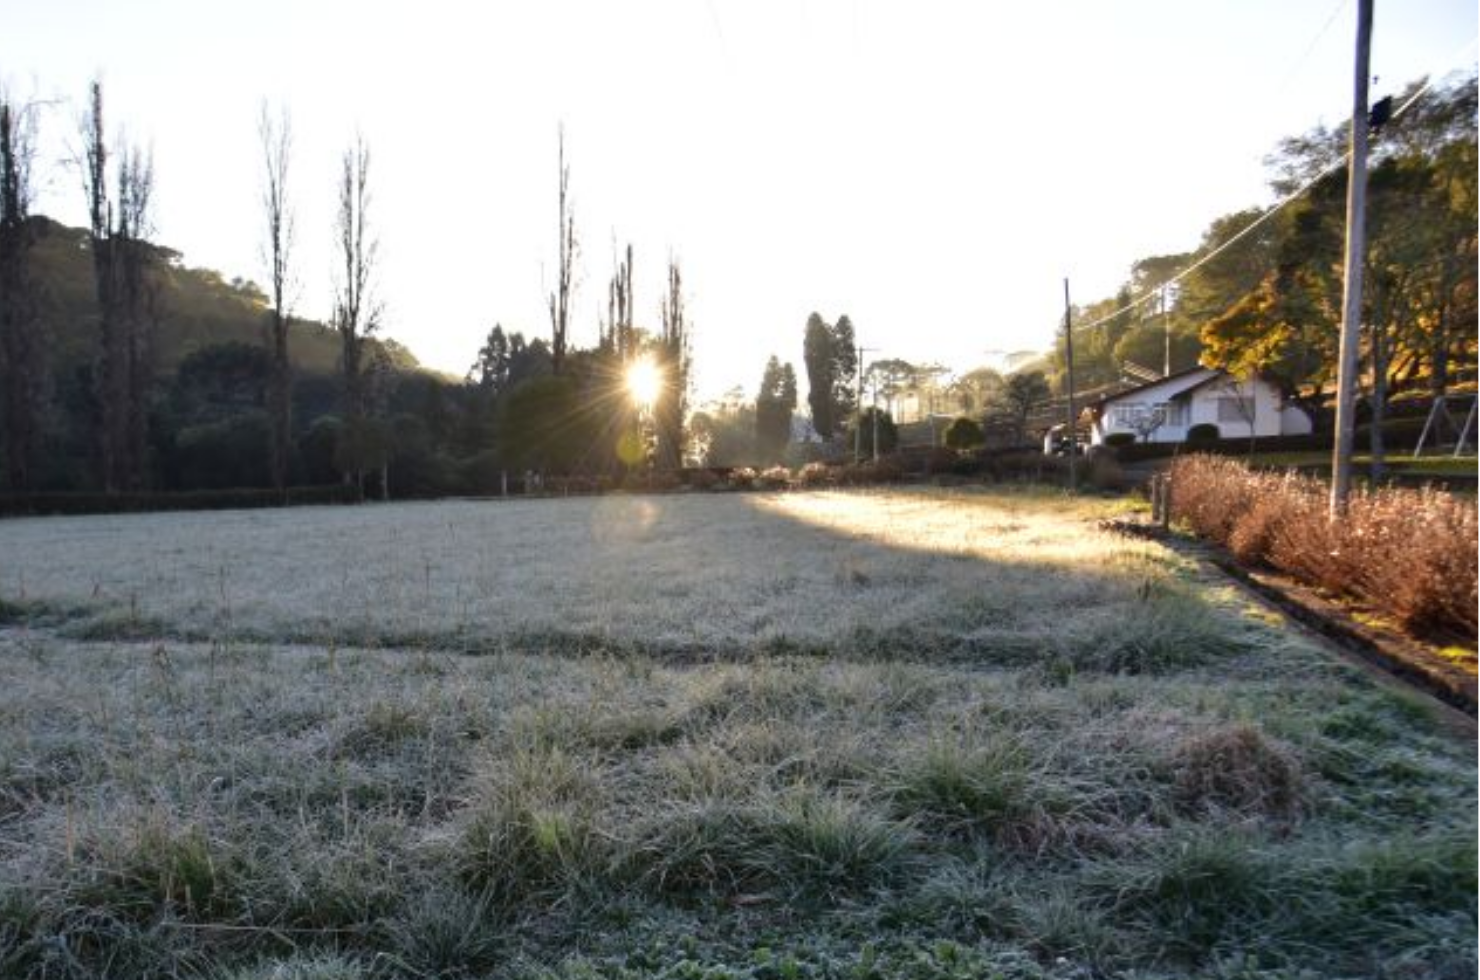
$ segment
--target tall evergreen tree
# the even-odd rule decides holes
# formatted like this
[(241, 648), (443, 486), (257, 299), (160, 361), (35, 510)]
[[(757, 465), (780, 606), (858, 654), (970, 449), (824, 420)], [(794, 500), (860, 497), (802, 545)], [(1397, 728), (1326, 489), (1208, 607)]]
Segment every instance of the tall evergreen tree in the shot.
[(834, 378), (833, 335), (830, 326), (814, 311), (808, 318), (804, 335), (803, 358), (809, 387), (808, 402), (811, 411), (813, 427), (823, 439), (831, 438), (837, 431), (838, 421), (834, 414)]
[(773, 355), (767, 360), (755, 405), (756, 448), (766, 461), (774, 461), (780, 457), (790, 439), (792, 417), (797, 403), (797, 389), (795, 371), (789, 363), (784, 365)]
[(845, 427), (848, 419), (857, 411), (858, 402), (857, 381), (858, 356), (854, 325), (846, 314), (841, 316), (831, 331), (832, 383), (832, 415), (835, 427), (841, 429)]

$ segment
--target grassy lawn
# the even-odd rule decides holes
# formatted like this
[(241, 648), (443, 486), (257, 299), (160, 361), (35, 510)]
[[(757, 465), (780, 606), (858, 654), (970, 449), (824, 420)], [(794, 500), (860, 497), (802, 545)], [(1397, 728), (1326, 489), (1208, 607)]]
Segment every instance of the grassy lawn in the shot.
[(1424, 702), (1377, 685), (1163, 548), (1098, 532), (1107, 505), (1036, 493), (905, 491), (603, 498), (0, 521), (0, 875), (0, 976), (316, 980), (435, 977), (1223, 977), (1471, 977), (1476, 967), (1476, 790), (1474, 745), (1445, 732)]

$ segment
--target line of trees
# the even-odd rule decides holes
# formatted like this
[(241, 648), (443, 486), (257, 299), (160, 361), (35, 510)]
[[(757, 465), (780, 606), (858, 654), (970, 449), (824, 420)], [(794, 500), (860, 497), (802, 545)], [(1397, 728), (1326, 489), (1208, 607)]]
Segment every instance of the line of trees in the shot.
[[(106, 492), (338, 482), (398, 493), (487, 492), (531, 471), (619, 478), (635, 470), (679, 468), (691, 454), (688, 427), (693, 328), (679, 262), (669, 259), (653, 331), (638, 324), (632, 244), (616, 265), (594, 348), (572, 344), (578, 243), (563, 129), (558, 141), (558, 252), (548, 338), (530, 338), (496, 323), (461, 382), (420, 371), (403, 347), (384, 338), (370, 146), (358, 134), (344, 152), (336, 182), (332, 311), (324, 325), (295, 315), (298, 292), (292, 123), (287, 109), (259, 112), (261, 246), (267, 288), (183, 267), (177, 254), (151, 242), (154, 174), (150, 153), (108, 133), (101, 83), (93, 82), (80, 121), (79, 160), (89, 219), (86, 232), (74, 232), (32, 213), (38, 110), (0, 91), (0, 444), (8, 491), (94, 489)], [(645, 361), (661, 381), (651, 405), (639, 406), (628, 385), (634, 367)], [(80, 298), (69, 240), (81, 234), (90, 260), (90, 300)], [(304, 369), (305, 357), (321, 361), (332, 336), (332, 371)], [(210, 333), (217, 320), (231, 325), (231, 338)], [(244, 320), (260, 342), (239, 340)]]
[(96, 81), (91, 84), (89, 105), (81, 124), (84, 177), (97, 304), (99, 340), (95, 387), (97, 424), (95, 431), (98, 480), (105, 491), (136, 490), (147, 483), (147, 400), (151, 388), (152, 340), (160, 315), (156, 257), (147, 240), (152, 232), (153, 157), (138, 147), (119, 140), (116, 165), (109, 176), (110, 148), (104, 125), (102, 86)]
[(33, 104), (20, 104), (0, 90), (0, 382), (4, 428), (6, 483), (15, 488), (31, 487), (40, 443), (40, 415), (45, 393), (43, 388), (45, 347), (40, 336), (40, 314), (38, 292), (31, 267), (32, 227), (29, 214), (35, 191), (31, 174), (35, 154), (36, 108)]
[[(1257, 373), (1318, 405), (1332, 386), (1341, 311), (1342, 252), (1347, 174), (1343, 166), (1348, 127), (1345, 123), (1284, 139), (1267, 160), (1271, 188), (1282, 198), (1325, 172), (1309, 189), (1265, 223), (1173, 285), (1171, 281), (1182, 270), (1230, 242), (1264, 212), (1256, 208), (1215, 218), (1196, 251), (1140, 259), (1117, 294), (1075, 309), (1075, 322), (1109, 321), (1075, 336), (1076, 382), (1085, 389), (1117, 380), (1126, 364), (1177, 371), (1202, 363), (1244, 377)], [(1399, 389), (1441, 395), (1458, 379), (1473, 381), (1476, 367), (1477, 277), (1477, 110), (1476, 79), (1473, 75), (1420, 94), (1421, 83), (1411, 84), (1393, 100), (1412, 107), (1375, 132), (1369, 176), (1367, 282), (1363, 313), (1363, 368), (1370, 410), (1379, 422), (1390, 392)], [(1062, 387), (1063, 340), (1047, 364), (1056, 388)], [(1148, 294), (1152, 299), (1115, 316), (1113, 312)]]

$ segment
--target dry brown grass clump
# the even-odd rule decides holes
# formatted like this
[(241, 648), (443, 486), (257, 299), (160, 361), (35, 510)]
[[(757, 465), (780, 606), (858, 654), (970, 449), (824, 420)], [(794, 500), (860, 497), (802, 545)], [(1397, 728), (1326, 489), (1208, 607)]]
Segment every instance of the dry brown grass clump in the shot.
[(1219, 727), (1188, 737), (1178, 744), (1172, 755), (1171, 766), (1179, 805), (1192, 812), (1227, 811), (1285, 819), (1297, 815), (1304, 796), (1304, 778), (1301, 768), (1290, 751), (1267, 737), (1256, 727), (1244, 722)]
[(1395, 618), (1404, 627), (1419, 633), (1458, 632), (1473, 638), (1477, 630), (1477, 514), (1475, 502), (1435, 489), (1361, 488), (1351, 493), (1345, 518), (1335, 523), (1327, 518), (1327, 483), (1292, 473), (1281, 475), (1255, 471), (1240, 462), (1216, 457), (1194, 456), (1177, 460), (1172, 467), (1172, 505), (1174, 514), (1199, 534), (1229, 548), (1243, 562), (1272, 566), (1333, 594), (1353, 597)]

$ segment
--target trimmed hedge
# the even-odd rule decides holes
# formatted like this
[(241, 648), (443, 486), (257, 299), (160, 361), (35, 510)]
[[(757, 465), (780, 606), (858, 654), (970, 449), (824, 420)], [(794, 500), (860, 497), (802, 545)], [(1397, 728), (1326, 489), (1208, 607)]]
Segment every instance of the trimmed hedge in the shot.
[[(1133, 445), (1117, 447), (1115, 451), (1120, 462), (1125, 463), (1164, 458), (1193, 452), (1217, 455), (1246, 455), (1250, 449), (1250, 440), (1246, 438), (1234, 438), (1192, 443), (1137, 443)], [(1255, 452), (1289, 452), (1329, 450), (1331, 446), (1331, 435), (1308, 434), (1265, 437), (1254, 439)]]
[[(1194, 443), (1140, 443), (1116, 448), (1118, 459), (1123, 463), (1171, 457), (1193, 451), (1206, 454), (1239, 456), (1249, 454), (1251, 441), (1247, 438), (1221, 438), (1217, 440)], [(1333, 443), (1332, 433), (1309, 433), (1311, 434), (1259, 437), (1254, 440), (1254, 452), (1285, 452), (1330, 451)], [(1391, 451), (1412, 450), (1416, 445), (1426, 419), (1411, 416), (1385, 421), (1382, 428), (1385, 449)], [(1354, 447), (1358, 452), (1370, 450), (1371, 425), (1360, 425), (1354, 429)]]
[(1187, 432), (1185, 441), (1190, 444), (1203, 445), (1220, 440), (1221, 434), (1217, 425), (1212, 423), (1199, 423), (1190, 427)]
[(243, 488), (170, 492), (134, 492), (110, 494), (98, 492), (55, 492), (0, 495), (0, 516), (42, 516), (196, 510), (245, 509), (302, 505), (359, 503), (363, 499), (358, 486), (335, 484), (322, 486), (291, 487), (285, 492), (259, 488)]

